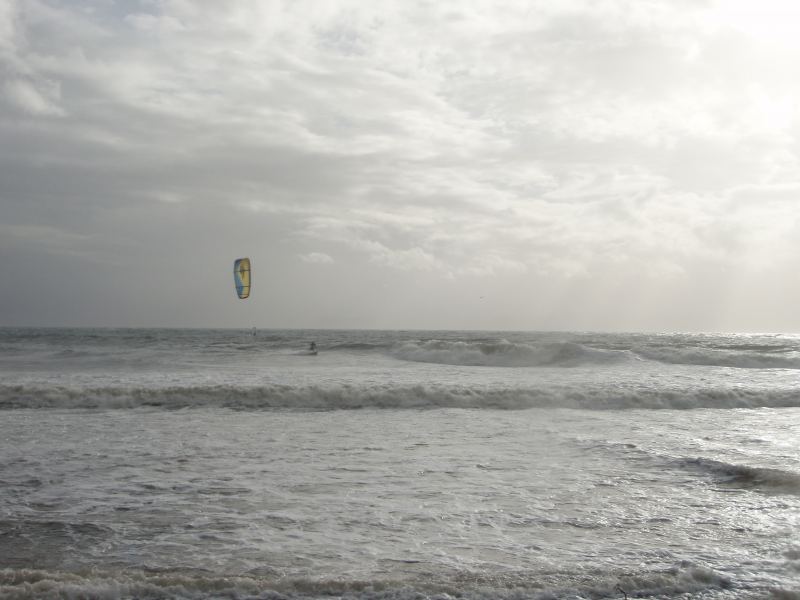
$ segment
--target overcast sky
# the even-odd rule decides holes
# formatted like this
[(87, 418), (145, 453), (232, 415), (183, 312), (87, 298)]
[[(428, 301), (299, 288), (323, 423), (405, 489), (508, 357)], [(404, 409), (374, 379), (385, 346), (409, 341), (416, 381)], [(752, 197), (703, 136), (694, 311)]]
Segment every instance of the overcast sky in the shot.
[[(800, 2), (768, 0), (348, 1), (333, 0), (0, 0), (0, 325), (318, 327), (597, 330), (800, 331)], [(254, 271), (252, 298), (238, 301), (233, 288), (232, 260), (249, 255)]]

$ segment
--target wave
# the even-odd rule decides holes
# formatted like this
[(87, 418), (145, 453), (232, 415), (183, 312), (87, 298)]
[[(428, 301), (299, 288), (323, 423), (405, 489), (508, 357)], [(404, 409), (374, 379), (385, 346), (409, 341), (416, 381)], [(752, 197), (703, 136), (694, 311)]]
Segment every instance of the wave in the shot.
[(541, 408), (565, 408), (595, 410), (716, 408), (720, 409), (800, 407), (800, 394), (794, 390), (760, 391), (733, 387), (726, 389), (710, 389), (665, 390), (659, 387), (626, 389), (608, 385), (560, 387), (475, 387), (439, 384), (415, 385), (378, 384), (352, 385), (342, 384), (329, 386), (309, 385), (300, 386), (274, 385), (243, 387), (224, 385), (157, 387), (81, 387), (26, 385), (0, 385), (0, 409), (41, 408), (86, 409), (117, 409), (145, 407), (171, 409), (218, 407), (240, 410), (302, 410), (319, 411), (365, 409), (423, 409), (446, 408), (515, 410)]
[(151, 572), (134, 570), (116, 571), (94, 569), (82, 572), (49, 571), (30, 569), (0, 569), (0, 596), (20, 600), (39, 598), (105, 598), (110, 600), (128, 598), (168, 598), (202, 600), (207, 598), (288, 599), (348, 598), (352, 600), (420, 600), (454, 598), (473, 600), (539, 600), (559, 598), (597, 598), (671, 597), (700, 593), (709, 598), (726, 597), (735, 592), (737, 598), (757, 598), (782, 591), (774, 586), (769, 589), (736, 583), (729, 577), (706, 567), (683, 565), (659, 571), (617, 574), (609, 571), (587, 569), (579, 572), (507, 573), (487, 576), (478, 574), (452, 574), (423, 579), (419, 577), (394, 580), (297, 579), (252, 575), (225, 576), (171, 571)]
[(634, 349), (634, 354), (642, 359), (652, 361), (670, 364), (714, 366), (749, 369), (800, 369), (800, 356), (794, 350), (787, 352), (783, 349), (758, 347), (743, 351), (740, 347), (732, 347), (722, 348), (656, 348)]
[(686, 365), (711, 366), (750, 369), (800, 369), (800, 356), (793, 347), (756, 345), (713, 347), (643, 347), (633, 343), (627, 347), (599, 347), (572, 341), (526, 342), (512, 342), (504, 339), (494, 340), (472, 340), (466, 341), (433, 339), (409, 341), (386, 348), (370, 344), (348, 346), (343, 345), (333, 349), (381, 350), (398, 359), (416, 362), (469, 366), (508, 367), (570, 367), (616, 365), (636, 361)]
[(76, 330), (52, 331), (0, 329), (0, 363), (17, 364), (21, 362), (51, 370), (55, 364), (68, 367), (93, 366), (152, 366), (171, 359), (179, 364), (195, 360), (245, 360), (255, 356), (283, 355), (306, 348), (313, 339), (325, 355), (344, 355), (348, 358), (379, 355), (406, 361), (476, 367), (611, 367), (629, 365), (680, 365), (750, 369), (800, 369), (800, 338), (792, 336), (765, 336), (625, 334), (496, 332), (486, 335), (475, 332), (403, 332), (323, 331), (261, 332), (255, 337), (248, 331), (192, 330)]
[(679, 461), (680, 466), (698, 470), (711, 474), (719, 484), (746, 489), (755, 489), (768, 492), (779, 492), (800, 495), (800, 473), (780, 469), (750, 466), (703, 458), (692, 458)]
[(409, 341), (393, 348), (389, 353), (397, 358), (408, 361), (469, 366), (518, 367), (552, 366), (571, 367), (592, 364), (609, 364), (623, 362), (634, 358), (629, 352), (610, 349), (597, 349), (573, 342), (554, 342), (538, 344), (515, 343), (503, 339), (498, 340), (456, 341), (435, 339), (424, 341)]

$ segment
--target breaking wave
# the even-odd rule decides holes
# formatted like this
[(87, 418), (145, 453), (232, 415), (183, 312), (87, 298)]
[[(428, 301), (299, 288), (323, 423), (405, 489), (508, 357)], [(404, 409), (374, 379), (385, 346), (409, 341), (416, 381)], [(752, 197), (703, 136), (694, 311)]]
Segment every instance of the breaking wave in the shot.
[(681, 466), (699, 470), (711, 474), (718, 483), (728, 486), (749, 489), (756, 489), (768, 492), (780, 492), (800, 495), (800, 473), (779, 469), (772, 468), (756, 467), (703, 458), (693, 458), (680, 461)]
[(596, 410), (717, 408), (722, 409), (800, 407), (800, 393), (794, 390), (750, 390), (738, 387), (701, 389), (669, 390), (658, 387), (624, 388), (608, 385), (521, 387), (476, 387), (440, 384), (414, 385), (376, 384), (352, 385), (270, 385), (246, 387), (223, 385), (161, 387), (80, 387), (25, 385), (0, 386), (0, 409), (40, 408), (91, 409), (117, 409), (147, 407), (169, 409), (220, 407), (238, 410), (302, 410), (319, 411), (365, 409), (424, 409), (447, 408), (518, 410), (540, 408), (566, 408)]
[(780, 352), (773, 348), (734, 349), (700, 348), (663, 348), (655, 348), (635, 349), (635, 354), (642, 359), (670, 364), (729, 367), (733, 368), (754, 369), (800, 369), (800, 355), (793, 351), (787, 352)]
[(573, 342), (556, 342), (537, 344), (514, 343), (506, 340), (471, 341), (429, 340), (427, 341), (410, 341), (396, 347), (390, 353), (397, 358), (408, 361), (470, 366), (519, 367), (553, 366), (568, 367), (592, 364), (609, 364), (622, 362), (636, 358), (630, 352), (610, 349), (597, 349)]
[(336, 346), (336, 350), (384, 351), (401, 360), (452, 365), (502, 367), (569, 367), (615, 365), (636, 361), (686, 365), (711, 366), (750, 369), (800, 369), (800, 355), (793, 348), (768, 346), (718, 347), (687, 346), (683, 347), (660, 347), (632, 345), (628, 347), (612, 348), (597, 347), (573, 341), (524, 342), (514, 342), (503, 339), (497, 340), (472, 340), (466, 341), (433, 339), (409, 341), (387, 348), (378, 345)]
[(39, 598), (105, 598), (109, 600), (128, 598), (167, 598), (201, 600), (208, 598), (268, 599), (272, 600), (336, 598), (348, 598), (352, 600), (418, 600), (460, 598), (467, 600), (540, 600), (562, 598), (621, 598), (623, 593), (629, 597), (670, 597), (701, 593), (707, 598), (728, 597), (732, 591), (739, 598), (756, 598), (777, 590), (738, 584), (729, 577), (706, 567), (690, 565), (680, 565), (662, 571), (618, 574), (602, 570), (574, 572), (512, 573), (490, 577), (466, 574), (395, 581), (351, 581), (335, 579), (277, 579), (253, 575), (225, 576), (181, 572), (109, 571), (96, 570), (76, 573), (27, 569), (0, 569), (0, 597), (20, 600)]

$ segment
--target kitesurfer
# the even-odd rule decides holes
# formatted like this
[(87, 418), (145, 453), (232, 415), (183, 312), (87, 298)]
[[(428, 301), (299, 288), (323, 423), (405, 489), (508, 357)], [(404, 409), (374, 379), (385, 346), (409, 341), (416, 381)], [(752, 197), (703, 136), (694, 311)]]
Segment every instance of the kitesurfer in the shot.
[(316, 343), (313, 340), (310, 344), (309, 351), (309, 352), (313, 353), (316, 353), (317, 351)]

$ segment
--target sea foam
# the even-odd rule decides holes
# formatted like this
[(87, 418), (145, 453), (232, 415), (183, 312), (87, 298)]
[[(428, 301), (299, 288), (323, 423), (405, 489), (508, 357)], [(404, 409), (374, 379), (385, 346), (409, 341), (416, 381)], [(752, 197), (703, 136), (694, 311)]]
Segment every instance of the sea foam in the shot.
[(673, 365), (688, 365), (750, 369), (800, 369), (800, 355), (795, 350), (778, 347), (749, 346), (720, 348), (697, 346), (658, 346), (650, 344), (632, 343), (626, 348), (603, 348), (572, 341), (513, 342), (503, 339), (477, 340), (448, 340), (433, 339), (407, 341), (386, 347), (362, 347), (361, 350), (383, 351), (396, 358), (407, 361), (469, 366), (514, 367), (556, 367), (611, 366), (640, 361)]
[(659, 597), (701, 593), (710, 599), (728, 597), (724, 591), (735, 591), (737, 598), (760, 598), (769, 590), (740, 588), (727, 576), (705, 567), (687, 565), (674, 567), (662, 571), (620, 575), (609, 572), (581, 573), (560, 572), (530, 573), (512, 573), (492, 579), (476, 578), (468, 574), (437, 577), (433, 580), (385, 581), (354, 581), (310, 578), (289, 580), (244, 575), (221, 577), (178, 572), (148, 573), (134, 570), (116, 571), (95, 570), (90, 573), (73, 573), (27, 569), (0, 569), (0, 596), (20, 600), (39, 598), (105, 598), (109, 600), (128, 598), (167, 598), (202, 600), (209, 598), (228, 598), (284, 600), (291, 598), (306, 600), (335, 597), (356, 600), (446, 600), (454, 598), (473, 600), (549, 600), (557, 598), (586, 598)]
[(526, 367), (546, 366), (567, 367), (594, 364), (609, 364), (622, 362), (634, 358), (629, 352), (605, 349), (597, 349), (573, 342), (558, 342), (535, 344), (515, 343), (505, 340), (467, 341), (435, 340), (409, 341), (392, 348), (390, 353), (397, 358), (410, 361), (469, 366)]
[(800, 394), (793, 390), (765, 391), (738, 387), (670, 389), (656, 387), (622, 388), (612, 385), (588, 385), (524, 387), (486, 387), (462, 385), (428, 384), (403, 385), (362, 383), (334, 385), (268, 385), (244, 387), (224, 385), (152, 387), (129, 387), (123, 386), (85, 387), (21, 385), (0, 386), (0, 409), (40, 408), (88, 409), (160, 408), (167, 409), (222, 407), (237, 410), (308, 410), (319, 411), (365, 409), (423, 409), (446, 408), (515, 410), (542, 408), (562, 408), (595, 410), (715, 408), (720, 409), (800, 407)]

